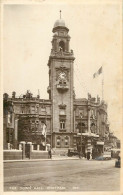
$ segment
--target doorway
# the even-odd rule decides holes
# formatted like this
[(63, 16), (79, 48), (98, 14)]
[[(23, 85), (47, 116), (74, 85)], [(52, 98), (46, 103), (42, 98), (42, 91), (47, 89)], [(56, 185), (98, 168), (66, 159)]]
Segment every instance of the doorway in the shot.
[(26, 158), (30, 158), (30, 144), (26, 143), (25, 146), (25, 156)]

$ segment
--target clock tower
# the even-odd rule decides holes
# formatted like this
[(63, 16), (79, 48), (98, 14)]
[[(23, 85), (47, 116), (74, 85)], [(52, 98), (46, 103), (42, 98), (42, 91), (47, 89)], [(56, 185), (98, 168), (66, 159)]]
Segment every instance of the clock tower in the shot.
[(70, 41), (69, 30), (65, 23), (65, 22), (60, 16), (60, 19), (55, 22), (52, 32), (53, 32), (52, 46), (51, 53), (49, 57), (48, 65), (49, 67), (49, 85), (47, 90), (49, 94), (49, 99), (51, 100), (52, 104), (52, 110), (51, 129), (52, 147), (55, 148), (66, 148), (73, 147), (74, 122), (73, 111), (73, 101), (74, 97), (73, 88), (73, 64), (74, 60), (73, 51), (69, 49), (71, 48), (69, 47)]

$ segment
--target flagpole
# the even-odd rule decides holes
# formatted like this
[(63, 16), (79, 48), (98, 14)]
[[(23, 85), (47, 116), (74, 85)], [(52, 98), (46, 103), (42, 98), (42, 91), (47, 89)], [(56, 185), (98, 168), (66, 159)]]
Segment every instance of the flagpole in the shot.
[(102, 64), (102, 100), (104, 100), (104, 66)]
[[(46, 128), (45, 130), (45, 151), (46, 149)], [(47, 111), (46, 114), (45, 123), (47, 123)], [(46, 127), (47, 129), (47, 124)]]

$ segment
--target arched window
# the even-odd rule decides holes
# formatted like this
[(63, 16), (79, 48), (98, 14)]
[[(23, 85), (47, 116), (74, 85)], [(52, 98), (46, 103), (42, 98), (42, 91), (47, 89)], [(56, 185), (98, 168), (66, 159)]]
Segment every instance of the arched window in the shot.
[(61, 119), (63, 120), (60, 120), (60, 129), (65, 129), (65, 120)]
[(84, 133), (85, 131), (85, 123), (81, 122), (78, 123), (79, 133)]
[(64, 141), (65, 139), (65, 147), (69, 147), (69, 136), (65, 136)]
[(60, 41), (59, 44), (59, 48), (63, 50), (64, 52), (65, 50), (65, 43), (62, 41)]
[(58, 136), (56, 138), (56, 144), (59, 148), (60, 146), (60, 144), (61, 138), (62, 137)]
[(95, 133), (95, 123), (93, 121), (91, 124), (91, 132), (94, 133)]

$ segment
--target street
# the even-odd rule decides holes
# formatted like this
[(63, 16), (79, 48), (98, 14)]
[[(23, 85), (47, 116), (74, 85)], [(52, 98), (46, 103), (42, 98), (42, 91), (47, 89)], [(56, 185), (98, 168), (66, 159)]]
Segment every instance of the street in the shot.
[(10, 162), (4, 163), (4, 191), (120, 191), (120, 169), (114, 167), (115, 160), (103, 161), (98, 161), (92, 160), (88, 161), (85, 159), (79, 160), (51, 160), (39, 161), (17, 162)]

